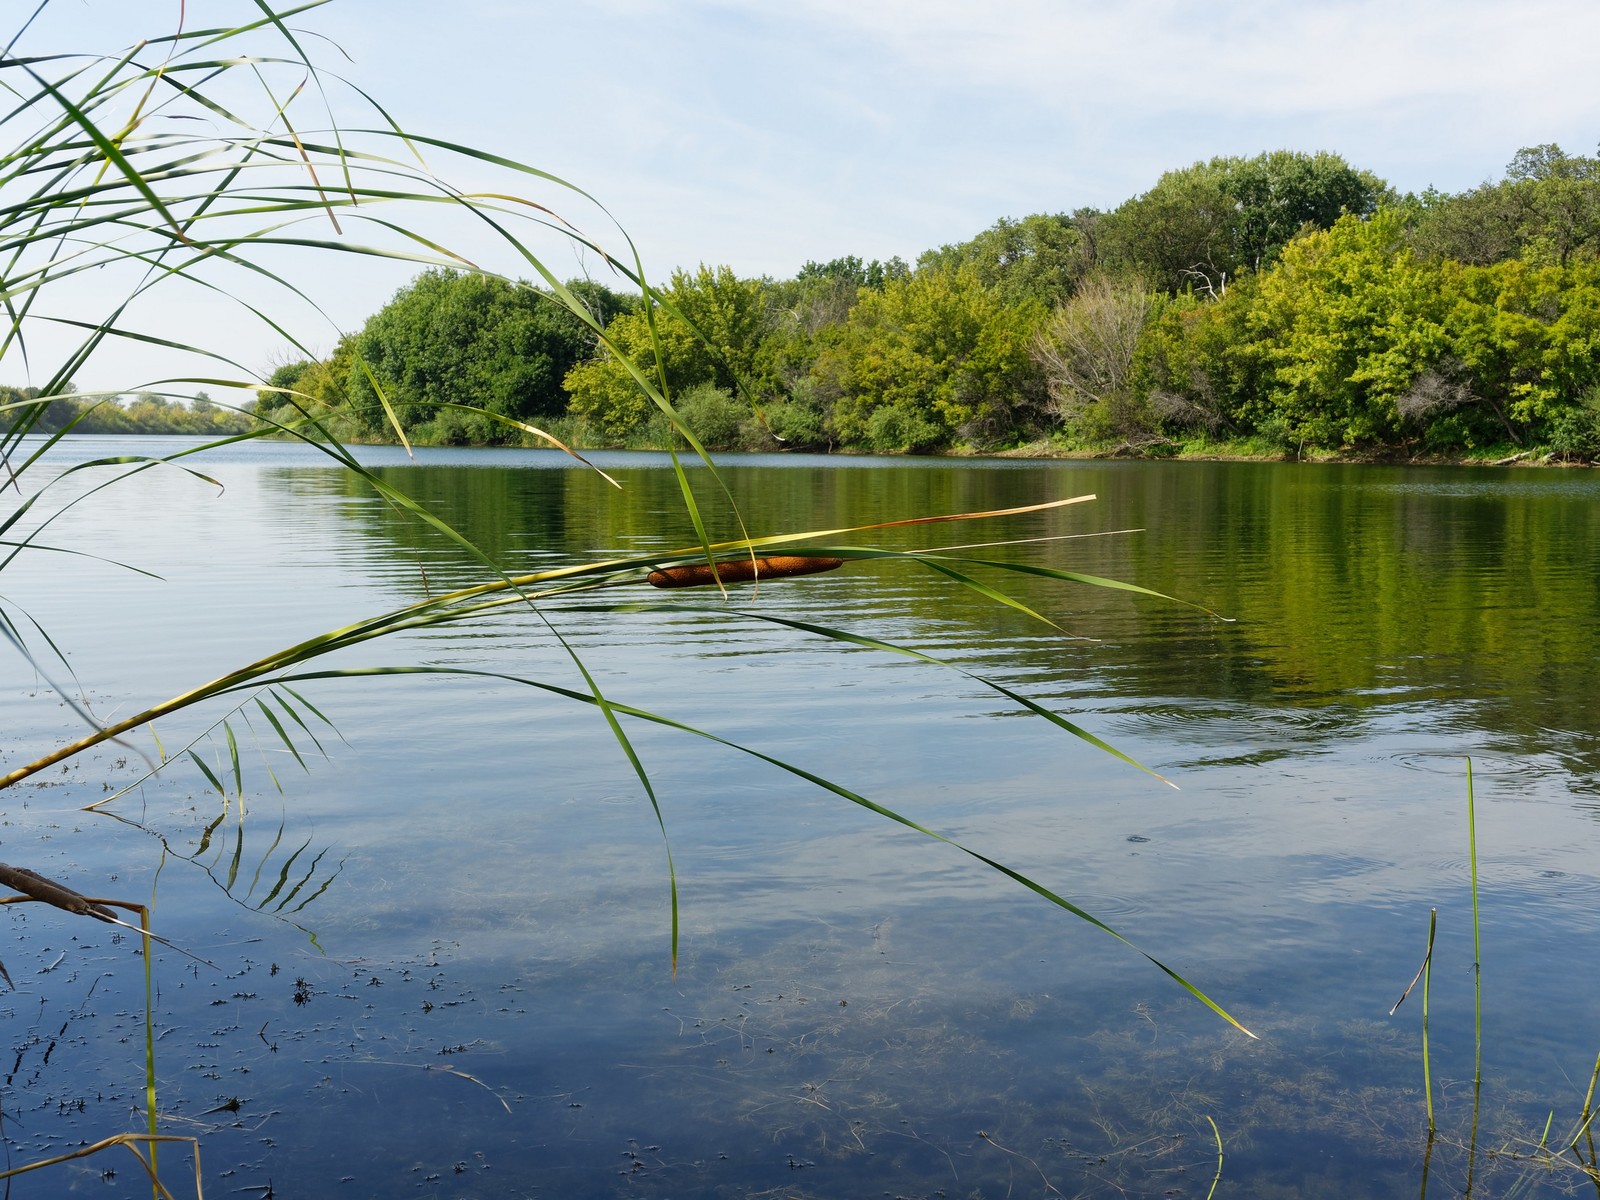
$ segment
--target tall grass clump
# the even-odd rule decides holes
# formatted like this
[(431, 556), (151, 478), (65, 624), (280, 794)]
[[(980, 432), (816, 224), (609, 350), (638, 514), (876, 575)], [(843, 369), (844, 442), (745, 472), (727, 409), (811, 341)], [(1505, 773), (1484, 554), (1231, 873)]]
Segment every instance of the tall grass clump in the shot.
[[(280, 8), (240, 5), (233, 23), (192, 28), (195, 7), (174, 9), (180, 24), (114, 53), (63, 52), (31, 44), (32, 28), (57, 0), (25, 11), (0, 60), (0, 262), (5, 310), (0, 366), (32, 383), (24, 398), (0, 406), (0, 573), (25, 557), (73, 549), (52, 540), (54, 519), (69, 508), (104, 501), (124, 478), (155, 469), (201, 474), (206, 449), (256, 437), (290, 438), (322, 453), (391, 507), (477, 560), (482, 582), (319, 632), (172, 695), (146, 697), (113, 722), (92, 716), (67, 663), (73, 632), (0, 598), (0, 639), (81, 721), (77, 736), (26, 750), (0, 781), (0, 792), (109, 742), (153, 736), (152, 772), (192, 771), (225, 798), (248, 788), (237, 742), (253, 727), (300, 759), (324, 718), (302, 689), (319, 680), (478, 672), (405, 663), (357, 669), (328, 666), (329, 656), (403, 632), (533, 612), (567, 651), (577, 685), (506, 674), (495, 677), (587, 707), (632, 768), (641, 794), (667, 833), (655, 784), (634, 749), (630, 730), (657, 725), (757, 760), (961, 851), (1095, 928), (1122, 940), (1122, 934), (1046, 885), (807, 768), (619, 700), (566, 642), (544, 601), (583, 593), (590, 610), (649, 608), (648, 578), (679, 570), (717, 590), (742, 577), (759, 584), (840, 562), (863, 570), (884, 557), (906, 560), (1048, 626), (1048, 620), (982, 579), (1007, 570), (1155, 596), (1141, 587), (1069, 572), (990, 561), (963, 551), (892, 553), (861, 539), (883, 525), (776, 533), (744, 528), (704, 449), (702, 434), (737, 429), (727, 397), (692, 396), (686, 422), (668, 390), (659, 355), (626, 366), (655, 408), (658, 430), (701, 461), (713, 487), (698, 495), (676, 450), (671, 457), (691, 535), (675, 553), (587, 561), (512, 576), (429, 509), (359, 463), (314, 391), (278, 384), (198, 330), (148, 323), (168, 292), (258, 325), (309, 359), (312, 341), (341, 334), (321, 313), (315, 280), (347, 263), (464, 268), (506, 278), (533, 275), (607, 345), (607, 333), (546, 265), (553, 247), (578, 249), (663, 306), (625, 234), (608, 250), (585, 227), (609, 220), (603, 208), (573, 183), (503, 155), (415, 131), (313, 57), (298, 22), (324, 1)], [(109, 456), (56, 471), (43, 457), (111, 395), (83, 392), (73, 380), (111, 371), (132, 352), (156, 353), (185, 366), (155, 379), (127, 379), (114, 392), (265, 396), (261, 403), (231, 405), (251, 419), (247, 431), (165, 456)], [(22, 866), (1, 881), (75, 919), (107, 920), (106, 903)], [(792, 635), (938, 663), (935, 658), (856, 630), (753, 614)], [(146, 1040), (146, 1131), (110, 1136), (92, 1148), (126, 1146), (140, 1154), (158, 1192), (154, 1046)], [(1099, 750), (1126, 758), (1087, 730), (1000, 683), (974, 676), (1005, 699)], [(1073, 496), (1023, 510), (918, 516), (912, 523), (1003, 517), (1088, 499)], [(233, 778), (225, 782), (195, 749), (207, 737), (224, 743)], [(1182, 975), (1151, 957), (1150, 962), (1227, 1020), (1234, 1019)], [(679, 904), (669, 856), (667, 905), (675, 963)], [(735, 539), (712, 538), (706, 505), (742, 531)], [(397, 441), (408, 434), (368, 371)], [(552, 431), (495, 417), (560, 447)], [(712, 592), (704, 612), (731, 618)], [(354, 105), (366, 114), (358, 122), (334, 118)], [(474, 179), (471, 191), (450, 183), (452, 173)]]
[[(1514, 1148), (1510, 1144), (1480, 1152), (1480, 1123), (1483, 1111), (1483, 967), (1481, 905), (1476, 798), (1471, 757), (1465, 757), (1465, 803), (1470, 917), (1472, 928), (1473, 1021), (1473, 1068), (1470, 1106), (1465, 1137), (1458, 1145), (1465, 1158), (1461, 1195), (1473, 1196), (1484, 1157), (1499, 1163), (1521, 1163), (1548, 1172), (1556, 1168), (1575, 1169), (1600, 1192), (1600, 1159), (1591, 1128), (1598, 1111), (1594, 1103), (1596, 1086), (1600, 1083), (1600, 1056), (1596, 1060), (1580, 1110), (1564, 1134), (1554, 1137), (1556, 1109), (1550, 1109), (1538, 1141)], [(1438, 929), (1438, 908), (1430, 910), (1426, 947), (1421, 966), (1389, 1013), (1392, 1017), (1421, 982), (1420, 1044), (1426, 1136), (1421, 1167), (1421, 1197), (1426, 1200), (1435, 1151), (1442, 1139), (1435, 1107), (1436, 1093), (1432, 1030), (1432, 980)], [(1525, 1170), (1504, 1194), (1517, 1197), (1533, 1189), (1534, 1174)]]

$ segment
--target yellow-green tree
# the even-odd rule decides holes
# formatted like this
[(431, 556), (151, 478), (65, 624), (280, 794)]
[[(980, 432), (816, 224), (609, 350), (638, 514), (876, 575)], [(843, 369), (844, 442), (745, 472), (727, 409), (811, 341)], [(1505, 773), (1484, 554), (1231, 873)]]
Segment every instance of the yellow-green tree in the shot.
[(1600, 382), (1600, 260), (1575, 258), (1567, 265), (1534, 266), (1523, 260), (1507, 260), (1484, 267), (1446, 263), (1441, 270), (1441, 289), (1450, 305), (1445, 319), (1449, 340), (1448, 372), (1459, 384), (1449, 398), (1458, 400), (1450, 425), (1462, 431), (1457, 441), (1470, 439), (1474, 415), (1515, 442), (1542, 438), (1549, 426), (1578, 405)]
[(1441, 359), (1449, 348), (1438, 268), (1421, 262), (1403, 241), (1404, 213), (1387, 209), (1366, 221), (1347, 215), (1330, 228), (1290, 241), (1275, 269), (1262, 274), (1247, 322), (1264, 372), (1262, 396), (1247, 408), (1246, 417), (1256, 426), (1275, 418), (1287, 424), (1288, 439), (1315, 446), (1341, 446), (1395, 439), (1400, 433), (1399, 401), (1426, 368)]
[(567, 374), (563, 384), (570, 396), (569, 411), (606, 439), (620, 440), (646, 421), (652, 413), (652, 402), (641, 392), (628, 363), (651, 379), (669, 397), (708, 384), (727, 392), (742, 391), (753, 395), (765, 384), (757, 367), (762, 340), (771, 326), (762, 280), (741, 279), (727, 266), (712, 269), (703, 264), (693, 273), (676, 270), (664, 295), (665, 303), (618, 316), (607, 329), (610, 342), (596, 357), (576, 365)]
[(1029, 355), (1031, 340), (1047, 312), (1037, 300), (1008, 305), (982, 283), (974, 267), (925, 269), (906, 278), (889, 280), (881, 292), (862, 291), (837, 344), (823, 354), (813, 372), (837, 395), (833, 423), (841, 440), (881, 452), (920, 452), (940, 449), (959, 441), (985, 445), (1011, 434), (1019, 420), (1031, 419), (1040, 409), (1044, 393), (1042, 375)]

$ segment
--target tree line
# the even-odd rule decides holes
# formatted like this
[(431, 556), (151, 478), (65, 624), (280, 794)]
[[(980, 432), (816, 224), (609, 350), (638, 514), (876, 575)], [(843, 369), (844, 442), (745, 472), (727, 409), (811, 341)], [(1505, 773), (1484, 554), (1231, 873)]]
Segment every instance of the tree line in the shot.
[[(189, 398), (142, 392), (131, 397), (80, 395), (75, 384), (67, 383), (60, 395), (52, 397), (30, 426), (34, 433), (51, 434), (66, 430), (75, 433), (102, 434), (170, 434), (200, 436), (225, 436), (250, 430), (256, 425), (249, 413), (215, 404), (203, 390)], [(0, 428), (10, 427), (12, 414), (30, 411), (41, 396), (40, 389), (0, 386)]]
[(1214, 159), (1163, 174), (1149, 190), (1114, 208), (1003, 219), (967, 241), (927, 251), (913, 264), (844, 258), (804, 265), (792, 279), (742, 278), (725, 266), (678, 270), (650, 302), (583, 280), (570, 285), (607, 331), (609, 346), (540, 288), (477, 275), (432, 270), (415, 279), (324, 360), (298, 362), (276, 370), (256, 405), (262, 415), (291, 419), (290, 394), (350, 438), (385, 438), (391, 410), (419, 442), (523, 442), (529, 423), (581, 446), (665, 446), (676, 435), (635, 384), (623, 356), (662, 382), (685, 422), (707, 446), (720, 449), (841, 449), (887, 453), (993, 450), (1030, 445), (1161, 454), (1219, 446), (1259, 454), (1347, 451), (1451, 456), (1548, 453), (1579, 460), (1600, 458), (1600, 161), (1548, 145), (1519, 150), (1500, 179), (1458, 194), (1403, 195), (1334, 154), (1283, 151)]

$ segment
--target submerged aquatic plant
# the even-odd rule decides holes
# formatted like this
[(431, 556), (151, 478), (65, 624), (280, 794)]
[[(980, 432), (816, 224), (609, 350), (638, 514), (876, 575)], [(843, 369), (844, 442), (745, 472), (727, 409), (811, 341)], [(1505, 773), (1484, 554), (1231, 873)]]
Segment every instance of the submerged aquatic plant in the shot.
[[(642, 586), (763, 584), (845, 564), (904, 559), (1048, 626), (1049, 620), (978, 576), (1005, 570), (1156, 596), (1135, 585), (949, 551), (894, 552), (848, 540), (889, 525), (1007, 517), (1045, 507), (929, 516), (856, 528), (764, 534), (715, 542), (680, 454), (671, 458), (695, 541), (678, 552), (579, 564), (512, 577), (439, 516), (367, 468), (339, 441), (315, 395), (269, 385), (246, 365), (181, 330), (143, 328), (138, 322), (149, 297), (183, 288), (263, 323), (300, 352), (312, 356), (285, 311), (316, 311), (315, 297), (290, 264), (294, 251), (536, 277), (607, 345), (607, 332), (546, 264), (549, 240), (593, 254), (655, 304), (671, 303), (649, 285), (631, 242), (615, 256), (558, 212), (563, 200), (604, 218), (604, 211), (581, 189), (533, 166), (400, 127), (379, 105), (316, 63), (292, 21), (325, 0), (276, 10), (263, 0), (236, 24), (195, 29), (180, 27), (112, 55), (26, 52), (29, 27), (51, 4), (43, 0), (7, 45), (0, 67), (6, 106), (0, 121), (0, 261), (6, 317), (0, 360), (42, 382), (0, 406), (0, 480), (13, 500), (0, 514), (0, 572), (26, 555), (75, 552), (51, 539), (56, 519), (132, 476), (159, 468), (214, 482), (192, 463), (209, 448), (259, 436), (297, 439), (352, 474), (387, 504), (480, 561), (485, 582), (357, 620), (250, 662), (114, 722), (100, 722), (81, 700), (61, 636), (36, 615), (0, 600), (0, 637), (82, 718), (83, 735), (37, 752), (0, 778), (0, 791), (90, 750), (218, 700), (232, 706), (205, 729), (227, 743), (226, 767), (208, 765), (194, 737), (170, 755), (158, 739), (152, 771), (192, 768), (226, 801), (247, 791), (237, 737), (251, 720), (303, 764), (325, 718), (298, 688), (311, 680), (477, 672), (411, 665), (356, 670), (323, 665), (334, 652), (406, 631), (533, 611), (568, 654), (581, 688), (533, 678), (498, 676), (595, 709), (667, 834), (655, 787), (627, 732), (636, 721), (667, 727), (749, 755), (941, 842), (944, 835), (800, 765), (612, 698), (541, 605), (544, 600), (586, 592), (593, 607), (638, 611)], [(114, 400), (80, 391), (72, 381), (121, 347), (180, 353), (194, 368), (184, 375), (136, 382), (125, 390), (250, 389), (276, 397), (271, 415), (253, 413), (251, 430), (164, 457), (105, 457), (53, 472), (44, 457), (92, 406)], [(304, 846), (272, 866), (265, 857), (252, 876), (278, 874), (255, 906), (285, 915), (331, 883), (336, 869), (299, 861)], [(761, 619), (801, 635), (937, 663), (931, 656), (861, 632), (763, 614), (707, 608), (735, 620)], [(106, 919), (99, 902), (22, 867), (0, 878), (26, 897), (90, 919)], [(633, 377), (720, 489), (716, 468), (675, 410), (658, 362), (626, 362)], [(970, 846), (949, 843), (1088, 924), (1125, 941), (1120, 933), (1069, 899)], [(115, 1136), (89, 1149), (140, 1145), (157, 1191), (153, 1042), (146, 1043), (148, 1133)], [(1005, 685), (972, 676), (1016, 704), (1098, 749), (1130, 760), (1090, 732)], [(436, 230), (461, 220), (494, 239), (493, 259), (448, 245)], [(433, 158), (504, 180), (469, 192), (450, 184)], [(334, 120), (334, 92), (366, 103), (371, 120), (365, 128)], [(1146, 954), (1163, 972), (1233, 1025), (1235, 1019), (1178, 972)], [(677, 960), (679, 897), (667, 852), (673, 959)], [(369, 371), (397, 440), (406, 432)], [(48, 418), (68, 401), (77, 410), (56, 430)], [(526, 435), (561, 445), (536, 427), (509, 421)], [(714, 501), (738, 519), (724, 487)], [(202, 860), (220, 815), (194, 858)]]

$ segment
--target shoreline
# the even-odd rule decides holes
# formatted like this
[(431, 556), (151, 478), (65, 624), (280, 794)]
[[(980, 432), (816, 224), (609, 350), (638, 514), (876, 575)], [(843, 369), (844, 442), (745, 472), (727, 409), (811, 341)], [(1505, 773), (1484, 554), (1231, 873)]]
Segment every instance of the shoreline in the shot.
[(1124, 445), (1095, 449), (1068, 449), (1041, 442), (999, 451), (985, 452), (954, 451), (940, 457), (989, 457), (1025, 459), (1091, 461), (1103, 460), (1144, 461), (1276, 462), (1330, 465), (1445, 466), (1497, 468), (1593, 468), (1600, 463), (1556, 459), (1554, 452), (1537, 447), (1497, 457), (1448, 455), (1432, 453), (1408, 453), (1400, 448), (1285, 453), (1253, 453), (1245, 449), (1225, 445), (1191, 450), (1179, 449), (1169, 453), (1145, 453), (1141, 448)]
[[(1060, 447), (1043, 441), (999, 450), (982, 450), (966, 447), (929, 454), (899, 454), (840, 448), (792, 451), (779, 447), (758, 451), (711, 449), (712, 454), (769, 453), (801, 453), (843, 457), (875, 456), (897, 458), (962, 459), (989, 458), (1076, 461), (1168, 461), (1294, 463), (1318, 465), (1452, 466), (1457, 467), (1585, 469), (1600, 467), (1600, 461), (1577, 461), (1557, 459), (1554, 452), (1540, 446), (1496, 457), (1478, 456), (1466, 457), (1432, 453), (1408, 453), (1402, 448), (1378, 448), (1359, 450), (1260, 453), (1227, 443), (1190, 449), (1174, 448), (1164, 453), (1126, 444), (1090, 449)], [(662, 445), (633, 445), (531, 444), (411, 441), (412, 446), (466, 449), (566, 449), (580, 453), (619, 451), (666, 453), (675, 448)], [(66, 436), (75, 438), (165, 436), (207, 438), (205, 434), (165, 430), (79, 431)], [(342, 444), (370, 446), (401, 446), (397, 440), (342, 436)], [(681, 454), (688, 448), (675, 447)], [(286, 440), (269, 436), (270, 441)]]

